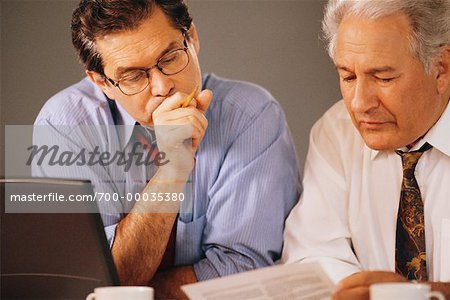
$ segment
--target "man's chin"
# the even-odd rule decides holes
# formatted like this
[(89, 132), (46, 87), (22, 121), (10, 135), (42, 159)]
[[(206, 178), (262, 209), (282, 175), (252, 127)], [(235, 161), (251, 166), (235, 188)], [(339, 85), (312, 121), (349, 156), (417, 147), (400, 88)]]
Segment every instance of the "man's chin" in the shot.
[(366, 146), (370, 148), (371, 149), (379, 151), (390, 150), (395, 150), (402, 146), (399, 146), (395, 145), (390, 139), (385, 136), (376, 134), (361, 134), (362, 137)]

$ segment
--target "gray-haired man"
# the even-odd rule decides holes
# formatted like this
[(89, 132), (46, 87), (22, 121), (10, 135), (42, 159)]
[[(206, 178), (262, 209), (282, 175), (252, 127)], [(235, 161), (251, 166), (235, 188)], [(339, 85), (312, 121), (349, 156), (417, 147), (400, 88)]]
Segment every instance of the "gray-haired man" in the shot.
[(450, 0), (410, 0), (352, 1), (330, 0), (327, 6), (324, 22), (324, 30), (329, 43), (329, 52), (338, 70), (343, 100), (334, 105), (313, 127), (304, 175), (304, 192), (299, 203), (292, 211), (287, 221), (282, 262), (319, 260), (336, 279), (341, 281), (340, 288), (334, 295), (335, 299), (368, 299), (369, 285), (378, 282), (417, 280), (431, 283), (433, 289), (440, 290), (450, 297), (450, 178), (450, 26)]

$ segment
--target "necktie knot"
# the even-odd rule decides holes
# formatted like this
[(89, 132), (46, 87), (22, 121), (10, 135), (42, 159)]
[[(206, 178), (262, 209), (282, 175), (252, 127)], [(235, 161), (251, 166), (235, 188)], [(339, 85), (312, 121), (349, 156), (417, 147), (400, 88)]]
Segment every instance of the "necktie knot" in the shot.
[(424, 152), (432, 148), (431, 144), (425, 143), (421, 148), (415, 151), (408, 152), (404, 152), (399, 150), (396, 151), (397, 154), (401, 156), (402, 160), (403, 172), (403, 176), (406, 178), (410, 179), (414, 177), (414, 172), (419, 159), (420, 159)]
[(155, 136), (154, 131), (146, 129), (146, 128), (142, 126), (137, 122), (136, 123), (134, 127), (134, 136), (137, 142), (138, 142), (145, 148), (143, 149), (151, 150), (152, 148), (156, 148), (156, 140)]
[(156, 139), (154, 131), (146, 128), (140, 125), (136, 122), (134, 127), (132, 139), (132, 143), (133, 151), (136, 150), (137, 152), (137, 159), (136, 164), (148, 166), (152, 164), (159, 166), (160, 164), (159, 157), (160, 159), (160, 153), (157, 146)]

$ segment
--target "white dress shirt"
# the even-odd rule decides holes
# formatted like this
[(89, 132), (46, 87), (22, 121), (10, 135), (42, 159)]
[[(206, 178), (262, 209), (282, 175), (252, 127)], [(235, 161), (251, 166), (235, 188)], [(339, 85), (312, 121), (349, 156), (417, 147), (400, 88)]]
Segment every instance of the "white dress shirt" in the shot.
[[(331, 277), (336, 281), (361, 270), (380, 270), (395, 271), (396, 226), (402, 179), (402, 168), (401, 157), (393, 151), (376, 151), (368, 148), (353, 125), (342, 100), (331, 108), (325, 114), (312, 128), (309, 149), (306, 161), (303, 184), (304, 190), (299, 203), (295, 206), (287, 220), (284, 236), (285, 242), (281, 261), (285, 263), (316, 260), (321, 262)], [(418, 163), (415, 172), (424, 203), (427, 265), (430, 281), (450, 281), (450, 106), (449, 104), (440, 119), (416, 145), (411, 151), (420, 148), (426, 141), (434, 147), (423, 154)]]

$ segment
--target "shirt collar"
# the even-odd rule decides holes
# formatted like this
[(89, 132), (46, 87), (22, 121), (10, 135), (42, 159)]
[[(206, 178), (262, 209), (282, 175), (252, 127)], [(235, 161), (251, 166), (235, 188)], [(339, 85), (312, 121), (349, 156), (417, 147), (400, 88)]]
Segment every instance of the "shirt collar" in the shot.
[[(421, 146), (427, 142), (435, 148), (450, 157), (450, 104), (447, 104), (446, 108), (441, 116), (434, 126), (428, 131), (426, 135), (415, 144), (413, 148), (407, 149), (406, 147), (398, 149), (405, 152), (412, 151), (419, 149)], [(376, 159), (380, 153), (385, 152), (371, 149), (371, 160)]]
[(426, 141), (434, 147), (448, 156), (450, 156), (450, 104), (447, 102), (447, 106), (440, 118), (434, 126), (433, 126), (423, 139)]

